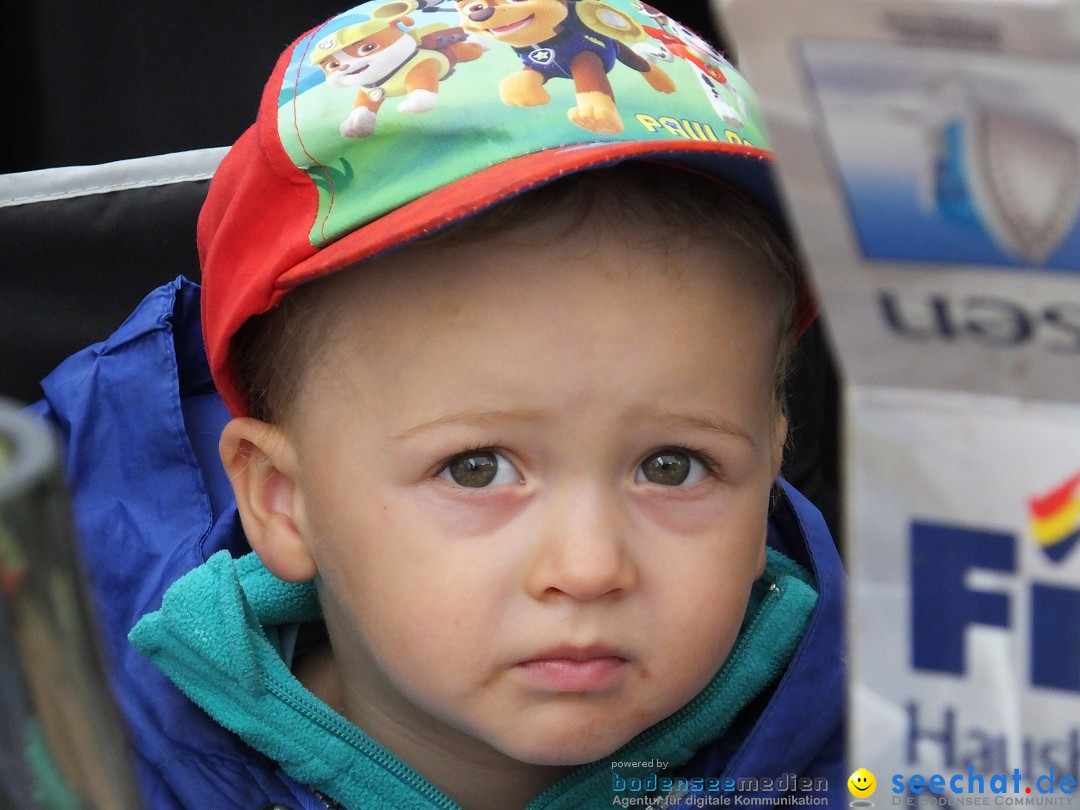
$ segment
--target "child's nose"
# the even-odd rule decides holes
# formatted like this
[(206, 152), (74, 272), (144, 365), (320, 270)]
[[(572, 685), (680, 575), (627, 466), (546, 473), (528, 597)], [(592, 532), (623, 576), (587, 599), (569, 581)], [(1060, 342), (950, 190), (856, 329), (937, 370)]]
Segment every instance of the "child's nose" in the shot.
[(634, 589), (638, 580), (638, 572), (628, 544), (620, 507), (614, 497), (598, 492), (580, 492), (564, 493), (553, 497), (538, 531), (527, 579), (527, 589), (537, 599), (548, 599), (564, 595), (580, 601), (588, 601), (607, 596), (622, 596)]

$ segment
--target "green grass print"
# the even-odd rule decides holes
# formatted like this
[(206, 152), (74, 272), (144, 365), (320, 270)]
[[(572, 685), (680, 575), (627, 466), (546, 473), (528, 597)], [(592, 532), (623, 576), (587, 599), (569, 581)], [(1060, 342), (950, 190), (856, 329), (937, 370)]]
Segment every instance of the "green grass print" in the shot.
[(309, 169), (309, 174), (320, 192), (320, 196), (333, 194), (339, 189), (347, 189), (351, 184), (355, 175), (352, 165), (344, 158), (339, 158), (342, 168), (338, 169), (330, 165), (323, 166), (316, 169)]

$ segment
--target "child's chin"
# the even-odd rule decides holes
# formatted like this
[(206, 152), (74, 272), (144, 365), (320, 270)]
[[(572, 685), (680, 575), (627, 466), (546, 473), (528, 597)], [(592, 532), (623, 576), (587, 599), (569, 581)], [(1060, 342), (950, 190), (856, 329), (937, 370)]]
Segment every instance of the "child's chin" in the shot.
[(519, 761), (535, 765), (552, 766), (578, 766), (604, 758), (616, 751), (631, 738), (620, 735), (602, 735), (602, 739), (583, 739), (579, 736), (558, 735), (555, 739), (544, 740), (530, 739), (518, 745), (507, 745), (499, 746), (503, 753)]

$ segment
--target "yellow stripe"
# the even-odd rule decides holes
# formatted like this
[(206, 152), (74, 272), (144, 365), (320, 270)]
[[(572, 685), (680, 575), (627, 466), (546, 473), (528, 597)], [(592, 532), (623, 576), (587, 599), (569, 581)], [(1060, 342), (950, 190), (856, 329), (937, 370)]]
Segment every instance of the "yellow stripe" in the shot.
[(1051, 545), (1061, 540), (1073, 531), (1080, 527), (1080, 498), (1073, 498), (1065, 507), (1052, 516), (1040, 519), (1033, 517), (1030, 523), (1032, 533), (1038, 543), (1044, 546)]

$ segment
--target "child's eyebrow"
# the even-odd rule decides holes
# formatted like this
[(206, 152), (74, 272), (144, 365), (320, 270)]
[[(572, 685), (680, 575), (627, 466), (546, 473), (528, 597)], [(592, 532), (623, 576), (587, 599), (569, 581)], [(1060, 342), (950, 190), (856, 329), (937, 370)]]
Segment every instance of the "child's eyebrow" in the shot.
[(666, 422), (696, 430), (703, 430), (739, 439), (746, 442), (752, 447), (756, 447), (757, 443), (751, 434), (736, 424), (726, 419), (661, 412), (647, 414), (647, 417), (660, 422)]
[[(432, 420), (415, 425), (393, 436), (393, 440), (404, 440), (416, 438), (430, 430), (447, 425), (484, 425), (499, 422), (536, 423), (543, 419), (543, 414), (537, 410), (493, 410), (491, 411), (468, 411), (445, 415)], [(645, 420), (666, 423), (694, 430), (703, 430), (746, 441), (751, 447), (756, 447), (757, 442), (750, 433), (727, 419), (661, 412), (647, 412), (639, 415)]]
[(484, 425), (499, 422), (535, 423), (542, 419), (542, 413), (537, 410), (493, 410), (491, 411), (466, 411), (442, 416), (432, 420), (415, 425), (393, 436), (393, 440), (405, 440), (415, 438), (432, 429), (448, 425)]

